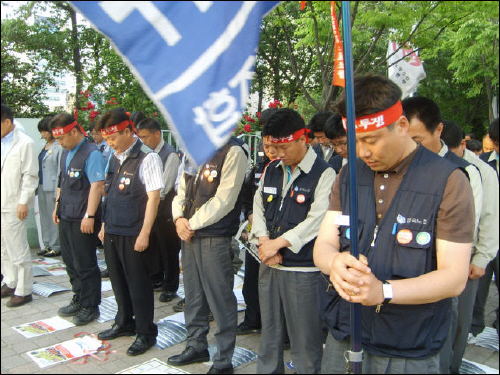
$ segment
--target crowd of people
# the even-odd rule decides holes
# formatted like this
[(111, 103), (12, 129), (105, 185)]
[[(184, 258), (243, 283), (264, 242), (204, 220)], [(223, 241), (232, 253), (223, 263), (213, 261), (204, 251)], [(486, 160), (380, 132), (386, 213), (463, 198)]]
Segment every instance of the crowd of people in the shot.
[[(73, 318), (74, 325), (86, 325), (99, 317), (101, 279), (95, 248), (102, 245), (118, 310), (112, 327), (98, 333), (98, 339), (109, 340), (122, 336), (136, 336), (126, 353), (133, 356), (147, 352), (155, 343), (159, 331), (154, 321), (154, 286), (161, 283), (160, 302), (173, 301), (179, 286), (179, 251), (182, 264), (185, 298), (177, 306), (184, 314), (188, 337), (183, 352), (168, 358), (169, 365), (180, 366), (210, 360), (207, 337), (212, 319), (216, 321), (216, 352), (209, 373), (233, 373), (232, 361), (237, 335), (260, 332), (257, 366), (258, 373), (284, 373), (284, 350), (289, 349), (297, 373), (344, 373), (351, 332), (350, 303), (360, 303), (364, 373), (458, 373), (469, 334), (478, 335), (484, 328), (484, 309), (493, 272), (498, 289), (499, 207), (499, 119), (492, 121), (487, 134), (492, 147), (465, 134), (458, 123), (443, 119), (437, 103), (420, 95), (402, 100), (400, 87), (386, 77), (373, 75), (354, 78), (356, 151), (358, 202), (357, 234), (351, 233), (345, 96), (340, 96), (333, 111), (317, 112), (306, 125), (302, 115), (290, 108), (269, 108), (261, 114), (262, 137), (257, 163), (248, 170), (249, 148), (241, 139), (234, 137), (199, 168), (163, 140), (159, 121), (119, 108), (104, 113), (87, 134), (72, 114), (64, 113), (40, 121), (38, 128), (46, 144), (37, 157), (33, 141), (14, 125), (13, 112), (2, 103), (2, 298), (9, 297), (8, 308), (31, 303), (33, 277), (25, 221), (31, 200), (37, 194), (42, 224), (43, 247), (38, 255), (63, 257), (73, 292), (72, 300), (58, 311), (60, 316)], [(248, 239), (258, 250), (258, 258), (246, 251), (243, 293), (247, 307), (243, 320), (238, 326), (237, 303), (234, 293), (234, 237), (246, 219), (251, 227)], [(351, 237), (358, 236), (360, 258), (350, 255)]]

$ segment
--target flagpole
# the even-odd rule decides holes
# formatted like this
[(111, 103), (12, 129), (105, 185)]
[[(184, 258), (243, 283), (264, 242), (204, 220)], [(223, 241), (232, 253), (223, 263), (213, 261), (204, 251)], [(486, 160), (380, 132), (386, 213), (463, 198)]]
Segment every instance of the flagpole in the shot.
[[(357, 228), (358, 220), (357, 193), (356, 168), (356, 152), (355, 129), (355, 109), (353, 83), (353, 74), (352, 51), (351, 34), (350, 11), (350, 1), (342, 1), (342, 23), (344, 51), (345, 71), (345, 85), (347, 124), (348, 150), (349, 170), (350, 216), (351, 245), (350, 249), (351, 253), (355, 258), (359, 258), (358, 243), (358, 232)], [(361, 306), (357, 303), (350, 303), (350, 311), (351, 331), (350, 336), (351, 340), (350, 351), (347, 352), (348, 368), (348, 373), (362, 374), (362, 362), (363, 352), (361, 346)]]

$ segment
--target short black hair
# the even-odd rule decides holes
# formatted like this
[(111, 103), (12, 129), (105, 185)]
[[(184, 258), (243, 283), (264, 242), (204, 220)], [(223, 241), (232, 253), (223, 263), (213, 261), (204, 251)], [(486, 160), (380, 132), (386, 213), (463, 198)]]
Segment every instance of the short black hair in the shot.
[(498, 144), (499, 140), (499, 121), (498, 117), (492, 121), (489, 128), (488, 133), (488, 134), (490, 138), (493, 142)]
[[(367, 75), (363, 76), (356, 76), (353, 81), (355, 109), (355, 117), (358, 118), (364, 116), (369, 115), (383, 111), (393, 106), (401, 99), (402, 93), (401, 89), (391, 80), (385, 76), (377, 75)], [(346, 117), (347, 109), (346, 94), (344, 90), (335, 106), (337, 111), (341, 116)]]
[(142, 120), (146, 118), (146, 117), (143, 112), (139, 111), (134, 111), (130, 116), (130, 120), (136, 125)]
[(482, 152), (482, 150), (483, 146), (481, 141), (474, 139), (470, 139), (472, 140), (466, 141), (466, 148), (471, 151), (476, 152)]
[(261, 135), (263, 136), (267, 136), (265, 128), (269, 120), (272, 116), (272, 115), (278, 111), (278, 109), (273, 107), (274, 108), (268, 108), (261, 112), (259, 119), (259, 123), (262, 129), (261, 131)]
[(282, 108), (275, 112), (271, 117), (268, 122), (266, 126), (266, 131), (264, 135), (270, 135), (277, 138), (288, 136), (292, 134), (301, 129), (305, 128), (305, 123), (299, 113), (294, 110), (287, 108)]
[(143, 129), (148, 130), (151, 132), (161, 131), (161, 126), (159, 122), (155, 119), (151, 118), (144, 118), (137, 124), (136, 125), (136, 129), (139, 130)]
[[(73, 115), (65, 112), (55, 115), (49, 123), (49, 129), (52, 130), (59, 127), (63, 127), (72, 123), (76, 120), (75, 119)], [(79, 127), (75, 125), (75, 129), (76, 129), (80, 132), (81, 132)]]
[(1, 106), (1, 121), (8, 119), (13, 123), (14, 119), (13, 113), (9, 106), (6, 106), (8, 105), (2, 103)]
[(442, 121), (441, 113), (438, 105), (433, 100), (423, 97), (417, 96), (404, 99), (402, 102), (403, 111), (409, 122), (414, 116), (423, 123), (428, 131), (432, 134), (434, 133), (438, 126)]
[(51, 132), (49, 125), (53, 117), (52, 116), (48, 116), (39, 121), (39, 122), (37, 126), (38, 127), (38, 131), (40, 132), (44, 131)]
[(325, 124), (325, 133), (326, 137), (330, 139), (334, 139), (346, 136), (347, 134), (342, 122), (342, 117), (338, 114), (334, 114), (328, 118)]
[(325, 124), (329, 117), (333, 116), (333, 112), (329, 111), (320, 111), (316, 113), (315, 113), (308, 123), (307, 128), (311, 130), (311, 133), (318, 132), (325, 132)]
[[(127, 120), (130, 120), (130, 116), (125, 110), (124, 108), (119, 107), (108, 111), (102, 115), (98, 122), (95, 129), (100, 131), (110, 126), (115, 125)], [(133, 132), (132, 126), (129, 123), (128, 128)]]
[(464, 132), (456, 122), (448, 120), (442, 121), (443, 125), (443, 130), (441, 134), (441, 138), (449, 148), (454, 149), (460, 146), (461, 143), (464, 138)]

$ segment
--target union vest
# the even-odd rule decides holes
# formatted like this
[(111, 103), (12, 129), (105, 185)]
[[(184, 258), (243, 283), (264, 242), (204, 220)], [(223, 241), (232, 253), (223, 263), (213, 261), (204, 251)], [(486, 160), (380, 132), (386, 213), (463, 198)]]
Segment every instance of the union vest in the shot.
[[(172, 200), (176, 194), (175, 187), (172, 188), (159, 203), (157, 217), (158, 220), (163, 220), (172, 221)], [(164, 144), (158, 153), (160, 157), (162, 162), (163, 168), (162, 170), (164, 170), (166, 162), (168, 158), (172, 153), (176, 153), (175, 149), (165, 142)]]
[[(435, 226), (439, 208), (449, 175), (458, 166), (424, 148), (420, 147), (410, 165), (397, 192), (380, 224), (376, 227), (376, 213), (374, 187), (374, 172), (362, 161), (358, 159), (356, 166), (358, 181), (358, 216), (359, 252), (367, 257), (372, 273), (380, 280), (391, 280), (413, 278), (430, 272), (437, 269), (435, 241)], [(443, 345), (448, 334), (450, 321), (447, 316), (450, 308), (450, 298), (433, 303), (417, 305), (386, 304), (376, 313), (376, 306), (361, 306), (362, 332), (362, 346), (369, 353), (382, 356), (423, 359), (438, 353)], [(341, 298), (333, 287), (328, 287), (329, 278), (321, 274), (318, 285), (318, 303), (320, 315), (335, 339), (342, 340), (350, 336), (350, 312), (349, 303)], [(341, 177), (340, 193), (344, 216), (349, 214), (349, 192), (348, 169)], [(351, 234), (348, 227), (340, 226), (340, 251), (349, 251)]]
[[(186, 186), (186, 202), (183, 208), (184, 216), (188, 220), (194, 215), (197, 210), (216, 194), (220, 182), (221, 172), (229, 149), (234, 146), (241, 146), (241, 142), (233, 136), (228, 143), (221, 149), (207, 162), (199, 170), (197, 176), (192, 176), (185, 173), (184, 175)], [(194, 237), (200, 237), (232, 236), (237, 233), (239, 226), (239, 219), (241, 212), (241, 186), (239, 186), (240, 192), (234, 207), (228, 214), (216, 223), (206, 227), (196, 230)]]
[[(297, 177), (284, 197), (282, 197), (283, 179), (283, 169), (277, 166), (281, 160), (275, 160), (268, 165), (264, 176), (263, 187), (261, 192), (264, 209), (264, 214), (270, 239), (276, 239), (289, 230), (294, 228), (299, 224), (306, 219), (307, 215), (314, 200), (315, 189), (321, 176), (326, 169), (331, 167), (317, 155), (315, 161), (309, 173), (305, 173), (301, 171), (300, 175)], [(287, 248), (280, 249), (283, 258), (282, 265), (290, 267), (315, 267), (313, 260), (313, 248), (316, 237), (302, 247), (297, 254)]]
[(60, 162), (60, 177), (59, 187), (61, 188), (58, 206), (58, 216), (63, 219), (73, 221), (79, 221), (83, 219), (87, 209), (88, 199), (91, 185), (85, 172), (85, 163), (91, 152), (97, 150), (97, 147), (85, 138), (66, 169), (66, 162), (69, 151), (64, 149)]
[(143, 225), (148, 198), (145, 186), (141, 181), (139, 175), (139, 169), (143, 160), (148, 153), (153, 152), (150, 148), (145, 146), (140, 140), (137, 140), (130, 153), (121, 166), (114, 153), (110, 158), (108, 171), (105, 184), (105, 191), (106, 197), (104, 214), (105, 232), (110, 234), (126, 236), (138, 236), (141, 230)]

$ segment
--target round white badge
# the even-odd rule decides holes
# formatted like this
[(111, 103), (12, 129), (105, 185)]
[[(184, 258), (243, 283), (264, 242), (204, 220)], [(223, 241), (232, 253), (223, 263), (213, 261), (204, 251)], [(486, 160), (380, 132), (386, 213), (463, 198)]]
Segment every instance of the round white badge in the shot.
[(297, 195), (297, 199), (296, 197), (297, 202), (301, 204), (305, 202), (305, 196), (302, 194)]

